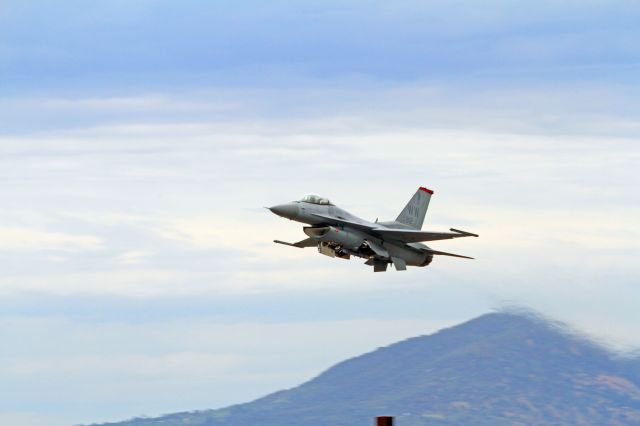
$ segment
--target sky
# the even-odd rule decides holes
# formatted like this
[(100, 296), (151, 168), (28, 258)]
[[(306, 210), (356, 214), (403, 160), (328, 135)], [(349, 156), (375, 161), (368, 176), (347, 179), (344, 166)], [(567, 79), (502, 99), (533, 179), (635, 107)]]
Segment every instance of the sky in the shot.
[[(224, 406), (245, 401), (304, 382), (339, 361), (412, 336), (427, 334), (497, 309), (524, 307), (561, 321), (625, 354), (640, 346), (639, 272), (640, 162), (640, 6), (634, 1), (419, 1), (388, 2), (347, 0), (320, 2), (21, 1), (5, 0), (0, 5), (0, 397), (0, 423), (16, 425), (69, 425)], [(271, 243), (274, 238), (293, 242), (305, 237), (300, 224), (279, 218), (263, 208), (317, 192), (364, 219), (393, 220), (420, 185), (435, 190), (423, 229), (446, 230), (451, 226), (480, 234), (480, 238), (432, 243), (433, 248), (473, 256), (475, 260), (437, 257), (429, 267), (375, 274), (358, 259), (347, 262)]]

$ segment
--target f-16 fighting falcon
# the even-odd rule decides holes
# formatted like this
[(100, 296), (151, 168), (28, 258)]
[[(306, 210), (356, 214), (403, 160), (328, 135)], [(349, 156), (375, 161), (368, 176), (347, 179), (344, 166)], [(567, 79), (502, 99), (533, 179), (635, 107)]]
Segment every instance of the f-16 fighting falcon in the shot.
[(299, 200), (267, 208), (277, 215), (307, 224), (303, 229), (308, 238), (295, 243), (273, 240), (277, 243), (299, 248), (317, 247), (320, 254), (345, 259), (355, 256), (367, 259), (365, 263), (373, 267), (374, 272), (385, 272), (389, 263), (393, 263), (397, 270), (406, 270), (407, 265), (424, 267), (430, 264), (434, 255), (443, 255), (471, 259), (470, 257), (434, 250), (420, 242), (442, 240), (463, 237), (479, 237), (475, 234), (451, 228), (449, 232), (430, 232), (421, 230), (425, 216), (433, 191), (421, 186), (394, 221), (378, 222), (371, 222), (361, 219), (334, 205), (328, 199), (315, 195), (306, 195)]

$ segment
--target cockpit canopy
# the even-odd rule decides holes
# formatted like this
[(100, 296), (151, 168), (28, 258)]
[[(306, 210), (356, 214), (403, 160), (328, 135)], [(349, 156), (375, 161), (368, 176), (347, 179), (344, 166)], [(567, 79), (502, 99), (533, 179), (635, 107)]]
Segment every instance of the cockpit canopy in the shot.
[(327, 199), (317, 195), (313, 194), (307, 194), (302, 197), (299, 201), (304, 202), (315, 204), (324, 205), (332, 205), (330, 201)]

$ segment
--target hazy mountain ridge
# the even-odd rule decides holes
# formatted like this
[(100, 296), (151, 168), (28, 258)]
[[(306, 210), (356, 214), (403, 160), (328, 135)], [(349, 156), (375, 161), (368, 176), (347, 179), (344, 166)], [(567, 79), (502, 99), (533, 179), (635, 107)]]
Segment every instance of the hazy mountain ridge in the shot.
[(498, 425), (503, 424), (621, 424), (640, 424), (640, 358), (621, 357), (555, 323), (543, 320), (529, 314), (513, 313), (492, 313), (427, 336), (414, 337), (337, 364), (315, 378), (295, 388), (274, 393), (252, 402), (217, 410), (173, 414), (152, 419), (134, 419), (116, 424), (120, 426), (162, 425), (305, 426), (319, 425), (370, 426), (375, 415), (395, 415), (399, 426), (450, 424)]

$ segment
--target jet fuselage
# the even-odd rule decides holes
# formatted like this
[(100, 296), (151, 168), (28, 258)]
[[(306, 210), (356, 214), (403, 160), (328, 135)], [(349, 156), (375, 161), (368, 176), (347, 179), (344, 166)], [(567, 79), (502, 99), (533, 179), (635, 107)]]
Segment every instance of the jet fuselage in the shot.
[(371, 222), (360, 218), (339, 207), (332, 204), (325, 198), (314, 195), (307, 195), (300, 200), (274, 206), (268, 209), (282, 217), (309, 225), (302, 229), (309, 238), (296, 243), (291, 243), (275, 240), (276, 243), (302, 248), (316, 246), (319, 252), (328, 256), (348, 259), (352, 256), (366, 258), (368, 265), (374, 266), (374, 271), (384, 271), (389, 263), (393, 263), (397, 270), (404, 270), (408, 266), (426, 266), (431, 262), (434, 254), (440, 254), (459, 257), (466, 257), (433, 250), (420, 242), (477, 235), (452, 229), (453, 233), (441, 233), (420, 231), (432, 192), (421, 187), (395, 221), (383, 222)]

